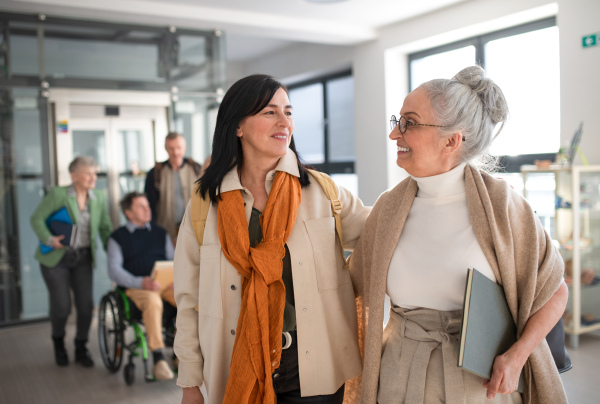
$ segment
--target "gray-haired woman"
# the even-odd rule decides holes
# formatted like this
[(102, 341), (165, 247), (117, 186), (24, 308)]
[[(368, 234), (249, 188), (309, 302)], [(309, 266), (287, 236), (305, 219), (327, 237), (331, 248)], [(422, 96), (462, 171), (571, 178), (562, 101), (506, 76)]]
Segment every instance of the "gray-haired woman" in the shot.
[[(34, 256), (40, 263), (43, 276), (49, 293), (50, 307), (50, 316), (54, 346), (55, 359), (57, 366), (67, 366), (69, 362), (64, 344), (65, 328), (66, 322), (71, 310), (71, 289), (73, 292), (77, 314), (77, 329), (75, 339), (75, 361), (86, 367), (93, 367), (93, 361), (86, 347), (93, 308), (92, 270), (95, 255), (97, 237), (99, 234), (105, 247), (112, 230), (104, 194), (95, 190), (97, 165), (92, 157), (82, 156), (74, 159), (68, 167), (73, 182), (70, 186), (54, 187), (43, 199), (31, 217), (31, 225), (39, 240), (53, 250), (45, 253), (38, 247)], [(52, 234), (46, 223), (49, 216), (65, 207), (71, 221), (78, 226), (77, 238), (74, 245), (66, 246), (61, 242), (65, 236)]]
[[(501, 129), (509, 113), (502, 91), (488, 78), (480, 67), (474, 66), (462, 70), (451, 80), (433, 80), (423, 84), (406, 97), (398, 119), (392, 115), (390, 139), (397, 144), (397, 164), (411, 176), (380, 197), (367, 222), (351, 264), (354, 285), (362, 301), (362, 317), (365, 330), (362, 403), (482, 403), (491, 401), (505, 403), (567, 403), (564, 390), (551, 354), (544, 338), (561, 317), (567, 302), (568, 290), (563, 281), (563, 261), (529, 205), (504, 182), (475, 167), (475, 162), (487, 153), (497, 126)], [(457, 367), (458, 342), (467, 268), (475, 268), (503, 287), (511, 313), (517, 325), (518, 341), (506, 352), (495, 359), (491, 380), (487, 381)], [(391, 297), (392, 306), (389, 323), (382, 330), (385, 293)], [(516, 392), (521, 370), (525, 377), (524, 395)]]

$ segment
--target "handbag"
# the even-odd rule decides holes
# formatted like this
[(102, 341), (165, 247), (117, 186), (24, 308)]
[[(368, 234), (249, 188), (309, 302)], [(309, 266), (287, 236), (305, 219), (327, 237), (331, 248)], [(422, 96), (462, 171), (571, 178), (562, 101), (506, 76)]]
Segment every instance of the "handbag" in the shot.
[(559, 373), (563, 373), (569, 370), (573, 367), (570, 357), (565, 346), (565, 333), (562, 317), (546, 336), (546, 340), (550, 349)]

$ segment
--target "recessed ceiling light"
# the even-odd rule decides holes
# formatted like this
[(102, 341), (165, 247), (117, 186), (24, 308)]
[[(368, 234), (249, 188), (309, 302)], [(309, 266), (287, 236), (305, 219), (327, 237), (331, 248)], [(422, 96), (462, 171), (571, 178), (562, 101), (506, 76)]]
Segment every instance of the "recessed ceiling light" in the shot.
[(311, 3), (333, 3), (346, 1), (348, 0), (304, 0)]

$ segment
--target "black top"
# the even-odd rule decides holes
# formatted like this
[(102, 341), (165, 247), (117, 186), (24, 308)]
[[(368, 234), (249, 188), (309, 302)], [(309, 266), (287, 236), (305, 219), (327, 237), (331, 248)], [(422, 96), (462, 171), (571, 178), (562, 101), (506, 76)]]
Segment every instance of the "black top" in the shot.
[[(294, 292), (290, 254), (287, 245), (285, 245), (285, 255), (283, 259), (283, 266), (282, 279), (285, 287), (286, 295), (286, 302), (284, 310), (283, 328), (282, 332), (287, 332), (296, 330), (296, 318)], [(262, 241), (263, 236), (260, 221), (261, 212), (253, 207), (249, 225), (249, 230), (250, 246), (253, 247)]]

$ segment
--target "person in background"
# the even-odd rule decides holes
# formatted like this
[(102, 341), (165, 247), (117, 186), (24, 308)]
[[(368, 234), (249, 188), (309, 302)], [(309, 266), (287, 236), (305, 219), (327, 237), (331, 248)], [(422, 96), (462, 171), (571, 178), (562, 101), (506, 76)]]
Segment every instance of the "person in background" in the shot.
[[(487, 77), (480, 66), (464, 68), (451, 80), (441, 79), (425, 82), (405, 98), (399, 117), (392, 116), (389, 138), (397, 145), (397, 165), (407, 171), (410, 176), (377, 200), (351, 261), (351, 272), (359, 300), (360, 313), (366, 332), (364, 339), (364, 366), (361, 402), (366, 404), (413, 403), (487, 403), (567, 403), (566, 395), (552, 355), (544, 339), (561, 318), (567, 302), (568, 291), (563, 279), (564, 262), (530, 205), (504, 181), (497, 179), (475, 164), (486, 156), (491, 142), (500, 131), (508, 115), (508, 108), (501, 89)], [(502, 285), (512, 315), (517, 327), (517, 342), (495, 359), (491, 380), (486, 380), (457, 367), (458, 351), (467, 268), (475, 268), (492, 280)], [(387, 293), (391, 299), (390, 319), (383, 331), (384, 297)], [(517, 392), (521, 370), (524, 374), (524, 395)]]
[(151, 211), (148, 200), (144, 194), (137, 192), (131, 192), (125, 196), (121, 202), (122, 210), (127, 219), (127, 223), (112, 233), (108, 241), (108, 263), (110, 279), (125, 290), (125, 294), (138, 307), (142, 314), (149, 347), (152, 352), (154, 364), (153, 373), (157, 380), (173, 379), (174, 375), (163, 355), (164, 343), (162, 335), (163, 301), (176, 308), (172, 284), (161, 291), (161, 285), (150, 277), (156, 261), (173, 260), (174, 252), (174, 246), (168, 233), (161, 227), (155, 224), (151, 224)]
[[(39, 246), (34, 256), (40, 263), (42, 274), (49, 292), (50, 310), (50, 317), (56, 365), (66, 367), (69, 363), (68, 355), (64, 345), (65, 329), (66, 323), (71, 310), (71, 289), (73, 292), (77, 314), (77, 328), (75, 340), (75, 361), (85, 367), (92, 367), (95, 363), (86, 347), (93, 310), (93, 266), (96, 255), (97, 238), (99, 235), (105, 247), (112, 229), (104, 192), (94, 190), (97, 177), (97, 165), (92, 157), (81, 156), (74, 159), (68, 167), (72, 180), (72, 185), (53, 187), (43, 199), (31, 216), (31, 225), (38, 238), (46, 245), (54, 249), (43, 255)], [(61, 243), (65, 235), (53, 235), (48, 228), (46, 222), (47, 218), (65, 206), (72, 222), (78, 226), (78, 235), (74, 246), (67, 247)]]
[(157, 224), (167, 230), (171, 238), (175, 243), (178, 229), (184, 214), (186, 205), (190, 198), (195, 182), (201, 174), (201, 166), (190, 158), (185, 158), (186, 144), (184, 136), (176, 132), (170, 132), (165, 138), (165, 148), (169, 156), (168, 160), (157, 163), (148, 173), (145, 184), (145, 192), (151, 207), (153, 219)]
[(226, 93), (218, 112), (211, 163), (200, 180), (198, 194), (192, 197), (211, 201), (201, 247), (195, 233), (200, 228), (189, 203), (181, 227), (176, 251), (174, 275), (178, 312), (175, 351), (180, 360), (177, 384), (183, 387), (183, 403), (203, 403), (205, 399), (199, 387), (205, 384), (208, 403), (285, 403), (341, 404), (345, 396), (353, 396), (349, 380), (359, 376), (362, 368), (359, 350), (355, 300), (353, 288), (339, 243), (352, 250), (359, 237), (370, 209), (348, 191), (331, 183), (339, 195), (342, 241), (338, 238), (331, 202), (316, 178), (326, 178), (307, 169), (297, 156), (293, 134), (294, 122), (286, 88), (270, 76), (252, 75), (237, 81)]

